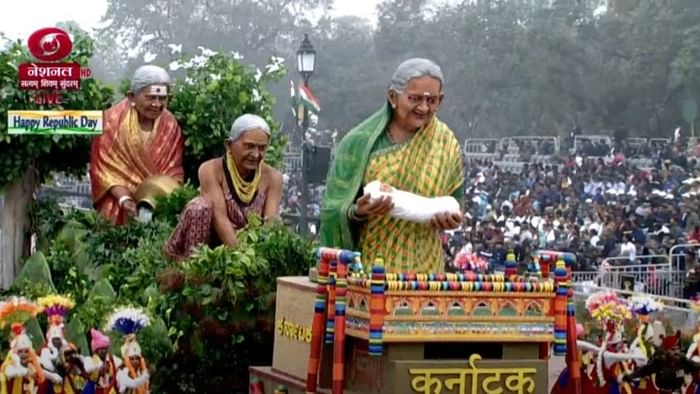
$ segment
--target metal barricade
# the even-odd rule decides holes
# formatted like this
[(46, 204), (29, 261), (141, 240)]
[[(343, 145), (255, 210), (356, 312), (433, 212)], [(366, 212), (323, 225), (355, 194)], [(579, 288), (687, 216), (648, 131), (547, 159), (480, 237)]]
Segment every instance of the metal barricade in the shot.
[[(530, 163), (541, 163), (548, 164), (552, 165), (554, 160), (556, 156), (550, 155), (532, 155), (530, 159)], [(560, 169), (564, 166), (560, 164), (558, 165), (557, 165)]]
[[(596, 285), (614, 289), (627, 290), (658, 296), (663, 296), (679, 298), (683, 298), (688, 275), (688, 268), (690, 264), (682, 259), (685, 255), (680, 249), (700, 249), (700, 243), (674, 245), (669, 251), (669, 255), (647, 255), (635, 256), (634, 264), (630, 264), (629, 256), (612, 257), (604, 259), (598, 272), (575, 273), (574, 281), (579, 282), (592, 282)], [(645, 258), (651, 261), (663, 260), (663, 263), (641, 264)]]
[(600, 273), (596, 271), (573, 271), (572, 274), (572, 282), (577, 283), (587, 283), (585, 282), (595, 283), (598, 279), (600, 277)]
[(634, 260), (630, 260), (629, 256), (623, 256), (609, 257), (602, 260), (601, 265), (602, 266), (608, 265), (613, 267), (617, 267), (622, 265), (626, 266), (635, 265), (646, 266), (649, 264), (643, 264), (643, 260), (663, 259), (667, 268), (671, 269), (670, 260), (670, 256), (666, 255), (638, 255), (640, 256), (635, 256)]
[(301, 155), (298, 153), (285, 153), (283, 156), (283, 160), (285, 172), (289, 173), (293, 172), (300, 171), (302, 167), (301, 164)]
[(616, 289), (626, 290), (658, 296), (678, 297), (679, 298), (683, 297), (683, 293), (686, 281), (687, 273), (683, 270), (671, 270), (668, 264), (643, 264), (619, 266), (611, 266), (602, 264), (597, 276), (593, 280), (596, 285)]
[(629, 147), (633, 148), (638, 149), (642, 147), (648, 143), (648, 139), (647, 138), (639, 137), (631, 137), (626, 139), (626, 141)]
[(680, 267), (681, 256), (685, 257), (685, 253), (673, 253), (682, 248), (685, 249), (689, 248), (692, 249), (700, 249), (700, 244), (696, 243), (691, 243), (689, 244), (680, 244), (674, 245), (670, 248), (668, 257), (670, 269), (683, 269), (688, 267)]
[(503, 156), (501, 160), (503, 162), (507, 162), (511, 163), (516, 162), (520, 162), (520, 155), (518, 154), (514, 154), (510, 153), (503, 155)]
[(499, 140), (492, 138), (467, 138), (464, 143), (463, 152), (466, 159), (495, 159), (498, 155), (497, 151), (499, 144)]
[[(554, 152), (551, 154), (558, 155), (560, 150), (560, 146), (559, 137), (551, 136), (512, 136), (501, 139), (500, 144), (501, 149), (506, 150), (512, 143), (516, 144), (521, 141), (526, 143), (539, 145), (546, 142), (550, 142), (552, 144)], [(519, 147), (517, 150), (519, 151)]]
[(521, 173), (522, 169), (526, 163), (519, 161), (494, 161), (493, 164), (504, 171), (514, 173)]
[(573, 146), (574, 152), (579, 152), (579, 151), (585, 142), (603, 142), (610, 147), (614, 146), (613, 145), (613, 141), (611, 137), (606, 135), (578, 135), (574, 137), (574, 144)]
[(669, 138), (650, 138), (648, 142), (651, 147), (660, 146), (664, 146), (671, 143), (671, 139)]

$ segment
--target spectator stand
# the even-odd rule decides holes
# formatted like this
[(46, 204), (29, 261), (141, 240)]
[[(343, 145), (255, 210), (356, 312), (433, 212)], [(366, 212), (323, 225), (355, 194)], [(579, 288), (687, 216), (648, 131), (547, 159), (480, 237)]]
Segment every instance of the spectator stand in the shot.
[(466, 160), (494, 160), (499, 157), (497, 150), (500, 142), (498, 139), (486, 138), (470, 138), (465, 140), (463, 149)]
[(501, 139), (500, 144), (501, 151), (509, 153), (514, 153), (529, 157), (535, 156), (542, 157), (549, 157), (559, 155), (560, 149), (559, 137), (547, 136), (514, 136)]
[(625, 152), (624, 152), (627, 157), (642, 157), (646, 156), (645, 151), (648, 146), (648, 139), (641, 137), (630, 137), (624, 141), (627, 148)]
[(609, 155), (614, 142), (611, 136), (605, 135), (576, 135), (574, 139), (573, 153), (581, 153), (590, 158), (601, 157), (605, 157)]

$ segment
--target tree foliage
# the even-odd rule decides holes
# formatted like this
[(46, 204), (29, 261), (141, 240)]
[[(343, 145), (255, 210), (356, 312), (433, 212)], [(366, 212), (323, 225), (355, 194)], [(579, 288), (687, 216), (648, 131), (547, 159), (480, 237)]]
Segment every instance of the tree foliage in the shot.
[(100, 37), (120, 37), (126, 48), (136, 48), (142, 46), (142, 54), (147, 52), (166, 59), (171, 55), (170, 44), (182, 45), (182, 53), (195, 53), (200, 46), (223, 52), (237, 51), (253, 64), (259, 64), (267, 60), (271, 55), (280, 53), (280, 48), (285, 48), (294, 37), (299, 28), (310, 26), (306, 16), (307, 10), (325, 10), (332, 1), (326, 0), (222, 0), (208, 1), (186, 0), (161, 0), (145, 5), (140, 0), (109, 0), (106, 15), (107, 26), (101, 32)]
[[(34, 110), (49, 109), (44, 105), (37, 105), (32, 101), (30, 91), (18, 89), (18, 68), (21, 63), (33, 61), (23, 42), (17, 41), (0, 53), (0, 80), (2, 84), (0, 90), (0, 189), (18, 179), (31, 167), (37, 171), (40, 180), (54, 171), (80, 174), (84, 174), (89, 156), (91, 139), (85, 136), (67, 135), (7, 135), (7, 110)], [(113, 91), (96, 80), (91, 78), (81, 80), (81, 89), (76, 91), (67, 91), (62, 94), (63, 104), (52, 109), (102, 110), (107, 108), (111, 103)], [(65, 61), (69, 62), (74, 61), (87, 67), (94, 53), (93, 40), (80, 32), (72, 29), (73, 41), (73, 52)]]
[(193, 184), (198, 184), (197, 171), (203, 161), (222, 155), (224, 151), (224, 142), (229, 135), (230, 127), (236, 117), (246, 113), (251, 113), (259, 115), (266, 119), (272, 128), (271, 142), (266, 155), (266, 161), (273, 166), (281, 164), (281, 156), (286, 140), (277, 133), (278, 126), (272, 116), (272, 108), (275, 98), (263, 87), (266, 82), (277, 79), (284, 73), (284, 68), (274, 63), (264, 72), (257, 74), (248, 66), (243, 65), (230, 54), (219, 53), (199, 61), (203, 64), (192, 64), (192, 59), (181, 59), (187, 69), (186, 75), (174, 84), (173, 95), (169, 108), (176, 117), (185, 137), (185, 149), (184, 164), (186, 176)]
[[(145, 12), (131, 0), (110, 0), (114, 23), (105, 32), (129, 30), (134, 40), (148, 33), (155, 36), (147, 45), (183, 44), (183, 48), (209, 47), (242, 52), (247, 63), (258, 63), (272, 54), (284, 56), (289, 64), (294, 64), (294, 53), (305, 31), (318, 51), (316, 69), (310, 86), (322, 104), (319, 127), (349, 129), (381, 105), (391, 73), (401, 61), (413, 56), (431, 57), (442, 66), (446, 79), (446, 98), (440, 114), (460, 136), (539, 135), (562, 135), (576, 123), (587, 133), (610, 133), (619, 129), (630, 135), (667, 136), (681, 121), (682, 103), (689, 98), (700, 99), (700, 31), (696, 22), (700, 17), (700, 3), (693, 0), (617, 0), (613, 2), (594, 0), (490, 0), (439, 2), (428, 0), (385, 0), (380, 3), (376, 28), (355, 17), (323, 15), (313, 26), (295, 7), (273, 6), (265, 0), (239, 0), (233, 8), (228, 0), (212, 0), (201, 4), (183, 0), (167, 2), (172, 17), (166, 18), (161, 8)], [(279, 120), (289, 116), (287, 84), (271, 85), (271, 90), (280, 99), (274, 113)], [(311, 8), (333, 2), (292, 0), (287, 3)], [(279, 13), (279, 17), (270, 19), (271, 13)], [(158, 48), (146, 46), (150, 50), (155, 54)]]

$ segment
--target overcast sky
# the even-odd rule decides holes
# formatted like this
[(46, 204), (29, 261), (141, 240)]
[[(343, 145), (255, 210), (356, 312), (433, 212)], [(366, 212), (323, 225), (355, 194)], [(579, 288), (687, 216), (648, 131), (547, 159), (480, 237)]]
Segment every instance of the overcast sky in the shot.
[[(0, 12), (0, 30), (9, 38), (26, 40), (30, 34), (38, 28), (54, 26), (58, 22), (73, 20), (80, 24), (82, 28), (89, 31), (98, 26), (100, 20), (106, 11), (107, 7), (107, 0), (2, 0), (2, 12)], [(379, 0), (335, 0), (335, 15), (358, 15), (374, 21), (376, 17), (376, 6)]]

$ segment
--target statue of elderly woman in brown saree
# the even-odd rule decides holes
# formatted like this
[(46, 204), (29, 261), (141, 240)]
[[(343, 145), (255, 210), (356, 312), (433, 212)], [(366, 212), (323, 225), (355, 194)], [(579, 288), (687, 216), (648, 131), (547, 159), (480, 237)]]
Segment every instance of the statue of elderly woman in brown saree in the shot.
[(172, 259), (178, 261), (187, 258), (195, 246), (202, 244), (236, 246), (236, 232), (247, 225), (247, 215), (252, 212), (267, 220), (278, 217), (283, 182), (282, 173), (263, 162), (270, 140), (270, 127), (264, 119), (256, 115), (246, 114), (236, 119), (233, 123), (229, 137), (225, 143), (226, 152), (224, 157), (212, 159), (203, 163), (200, 167), (198, 174), (201, 190), (201, 195), (190, 201), (182, 212), (178, 225), (165, 245), (165, 253)]
[(148, 179), (157, 184), (166, 185), (170, 191), (182, 183), (184, 176), (182, 163), (184, 150), (184, 137), (173, 114), (167, 110), (170, 86), (170, 77), (163, 68), (153, 65), (146, 65), (138, 68), (133, 75), (128, 96), (104, 112), (104, 133), (93, 140), (90, 163), (90, 176), (94, 206), (101, 215), (119, 225), (125, 223), (127, 219), (138, 215), (139, 189), (143, 186), (148, 187)]

